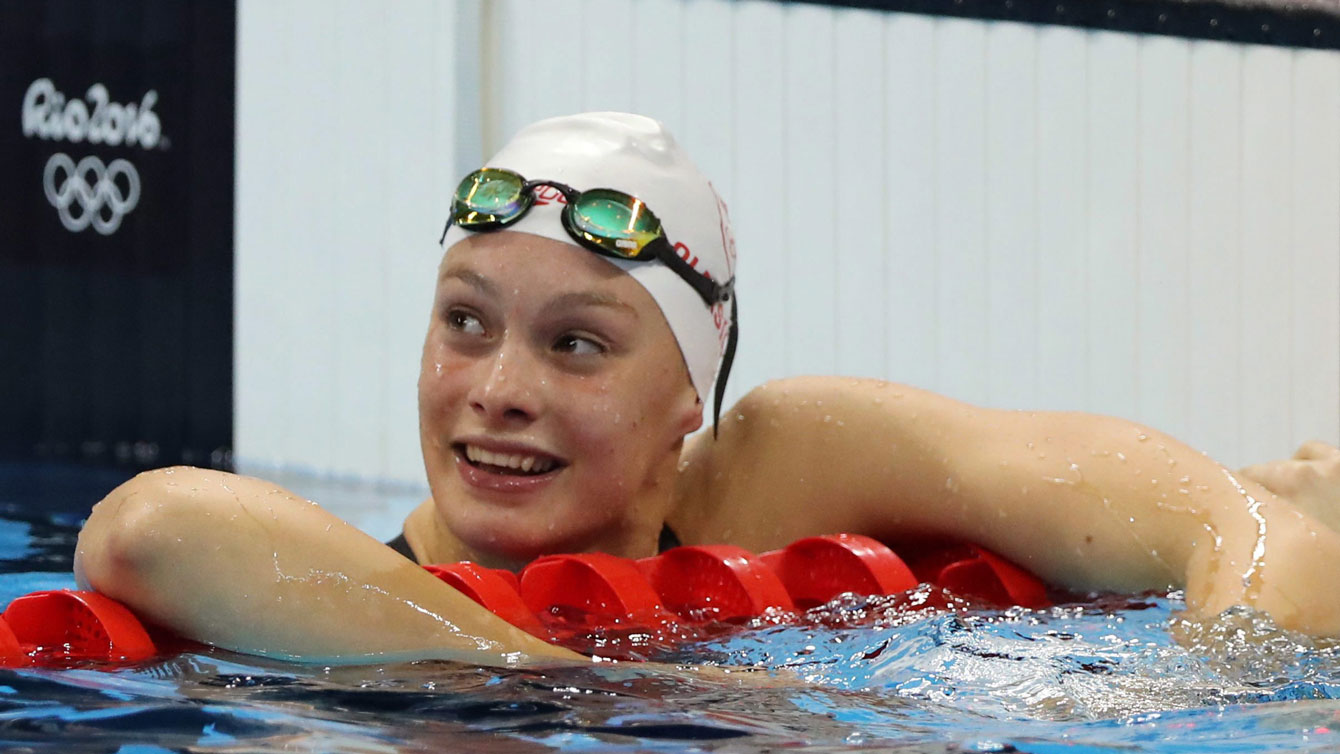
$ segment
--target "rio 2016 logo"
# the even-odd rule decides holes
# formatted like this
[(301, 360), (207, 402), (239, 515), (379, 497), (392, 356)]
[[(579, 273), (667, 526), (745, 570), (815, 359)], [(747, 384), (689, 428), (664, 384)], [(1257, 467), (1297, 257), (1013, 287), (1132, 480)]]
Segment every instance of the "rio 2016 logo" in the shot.
[[(81, 144), (136, 147), (146, 150), (168, 147), (158, 116), (152, 111), (159, 95), (150, 89), (138, 103), (122, 104), (112, 101), (106, 87), (100, 83), (89, 86), (84, 99), (67, 99), (47, 77), (32, 82), (25, 94), (22, 111), (22, 128), (24, 137)], [(111, 235), (120, 228), (123, 218), (137, 207), (141, 192), (140, 177), (133, 163), (126, 159), (118, 158), (105, 163), (101, 158), (91, 155), (76, 160), (66, 153), (57, 151), (47, 160), (42, 179), (44, 192), (66, 230), (77, 233), (91, 227), (100, 235)]]

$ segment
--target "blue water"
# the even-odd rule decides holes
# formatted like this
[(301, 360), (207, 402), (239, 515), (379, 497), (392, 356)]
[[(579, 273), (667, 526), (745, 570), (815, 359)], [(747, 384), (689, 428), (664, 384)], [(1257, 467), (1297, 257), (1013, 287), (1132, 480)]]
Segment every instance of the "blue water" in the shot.
[[(1280, 631), (1247, 610), (1234, 612), (1207, 626), (1178, 620), (1178, 594), (1102, 600), (1044, 610), (947, 612), (909, 607), (909, 600), (847, 598), (812, 612), (803, 623), (761, 621), (678, 649), (652, 652), (659, 661), (763, 666), (772, 676), (739, 681), (704, 678), (688, 670), (632, 664), (575, 669), (499, 671), (440, 661), (332, 668), (275, 662), (214, 650), (192, 652), (125, 669), (0, 670), (0, 749), (61, 752), (264, 751), (534, 751), (555, 748), (602, 751), (758, 750), (956, 752), (1230, 752), (1340, 751), (1340, 659), (1335, 648)], [(39, 514), (0, 498), (0, 603), (36, 589), (72, 587), (70, 556), (79, 521), (78, 509)]]

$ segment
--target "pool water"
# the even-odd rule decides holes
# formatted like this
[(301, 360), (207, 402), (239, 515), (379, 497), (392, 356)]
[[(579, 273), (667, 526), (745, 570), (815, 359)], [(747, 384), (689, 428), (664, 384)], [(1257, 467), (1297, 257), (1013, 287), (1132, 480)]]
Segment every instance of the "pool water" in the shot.
[[(844, 598), (811, 612), (804, 621), (762, 620), (675, 648), (644, 646), (639, 650), (662, 662), (761, 666), (773, 670), (771, 679), (725, 680), (670, 666), (632, 663), (552, 670), (498, 670), (438, 661), (373, 666), (327, 667), (282, 663), (206, 648), (134, 667), (0, 670), (0, 747), (7, 751), (95, 752), (228, 751), (534, 751), (555, 748), (602, 751), (732, 751), (1077, 752), (1340, 751), (1340, 650), (1280, 630), (1248, 611), (1232, 611), (1210, 625), (1194, 625), (1178, 620), (1179, 594), (1110, 598), (1045, 610), (953, 611), (916, 607), (922, 593), (898, 598)], [(72, 587), (71, 556), (81, 513), (70, 511), (38, 514), (0, 498), (0, 604), (33, 590)]]

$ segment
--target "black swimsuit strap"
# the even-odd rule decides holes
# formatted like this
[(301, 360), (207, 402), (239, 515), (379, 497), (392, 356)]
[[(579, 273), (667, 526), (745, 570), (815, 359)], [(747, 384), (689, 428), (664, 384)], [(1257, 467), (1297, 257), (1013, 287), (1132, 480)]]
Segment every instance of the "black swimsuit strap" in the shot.
[(664, 552), (670, 549), (681, 546), (681, 541), (668, 524), (664, 524), (660, 533), (658, 541), (658, 552)]
[(415, 557), (402, 531), (402, 533), (392, 540), (386, 543), (387, 546), (414, 562), (417, 562)]

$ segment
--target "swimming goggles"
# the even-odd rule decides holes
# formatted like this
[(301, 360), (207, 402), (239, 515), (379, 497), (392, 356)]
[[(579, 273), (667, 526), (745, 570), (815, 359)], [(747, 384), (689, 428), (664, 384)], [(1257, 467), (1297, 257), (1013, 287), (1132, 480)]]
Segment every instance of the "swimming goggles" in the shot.
[(554, 181), (528, 181), (514, 171), (497, 168), (482, 168), (467, 175), (458, 186), (453, 198), (451, 215), (441, 238), (453, 223), (466, 231), (485, 231), (502, 229), (522, 218), (534, 204), (536, 187), (549, 186), (559, 191), (567, 202), (560, 216), (565, 230), (580, 245), (603, 256), (631, 261), (661, 261), (683, 278), (703, 299), (708, 306), (729, 300), (733, 281), (722, 285), (696, 270), (680, 257), (666, 237), (659, 219), (640, 199), (617, 190), (602, 188), (580, 191)]
[(637, 262), (660, 261), (677, 274), (697, 292), (709, 308), (725, 301), (731, 301), (731, 323), (729, 336), (715, 388), (714, 433), (716, 429), (724, 388), (733, 360), (738, 338), (738, 316), (732, 280), (722, 284), (697, 271), (679, 256), (655, 214), (638, 198), (615, 189), (599, 188), (580, 191), (561, 183), (547, 180), (528, 180), (512, 170), (485, 167), (470, 173), (459, 184), (454, 195), (450, 214), (439, 243), (444, 241), (448, 230), (453, 224), (467, 231), (490, 231), (503, 229), (522, 218), (535, 203), (535, 189), (547, 185), (562, 194), (566, 203), (561, 214), (561, 221), (567, 233), (581, 246), (602, 256)]

